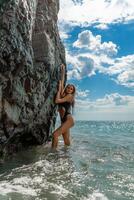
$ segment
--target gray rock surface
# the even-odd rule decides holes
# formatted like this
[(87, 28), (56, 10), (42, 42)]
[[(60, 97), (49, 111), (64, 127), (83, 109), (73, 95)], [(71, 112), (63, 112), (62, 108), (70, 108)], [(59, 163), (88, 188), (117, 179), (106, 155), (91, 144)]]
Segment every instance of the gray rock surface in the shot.
[(57, 91), (58, 82), (60, 77), (60, 64), (64, 62), (65, 64), (65, 51), (60, 39), (57, 24), (57, 16), (59, 9), (59, 0), (9, 0), (1, 2), (0, 7), (0, 144), (1, 150), (5, 149), (9, 151), (16, 151), (23, 146), (41, 144), (47, 141), (51, 135), (52, 130), (54, 126), (56, 117), (56, 111), (57, 107), (54, 103), (54, 98)]

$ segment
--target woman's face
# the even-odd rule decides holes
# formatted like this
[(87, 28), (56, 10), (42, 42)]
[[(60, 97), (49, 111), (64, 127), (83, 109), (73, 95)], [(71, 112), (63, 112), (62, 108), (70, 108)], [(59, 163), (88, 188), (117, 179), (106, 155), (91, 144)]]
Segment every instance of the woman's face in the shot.
[(69, 94), (73, 94), (74, 92), (74, 86), (72, 85), (67, 85), (66, 89), (66, 93)]

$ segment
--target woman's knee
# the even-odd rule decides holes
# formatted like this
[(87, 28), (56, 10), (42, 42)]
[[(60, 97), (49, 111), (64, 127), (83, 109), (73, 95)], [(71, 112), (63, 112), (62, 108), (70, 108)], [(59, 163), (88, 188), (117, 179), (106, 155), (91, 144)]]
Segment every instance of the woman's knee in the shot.
[(58, 138), (59, 134), (58, 136), (58, 132), (54, 132), (53, 135), (54, 140), (55, 139)]

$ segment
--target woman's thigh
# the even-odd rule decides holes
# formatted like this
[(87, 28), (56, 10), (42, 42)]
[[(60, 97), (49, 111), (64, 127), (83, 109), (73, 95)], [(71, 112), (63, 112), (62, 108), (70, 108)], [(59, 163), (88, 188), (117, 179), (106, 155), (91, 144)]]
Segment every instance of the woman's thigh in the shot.
[(62, 122), (62, 125), (55, 131), (58, 132), (58, 135), (64, 134), (67, 130), (68, 132), (68, 129), (72, 127), (74, 124), (74, 120), (72, 116), (70, 115), (68, 115), (66, 120), (63, 124)]
[(61, 133), (67, 132), (66, 131), (74, 125), (74, 120), (71, 114), (69, 114), (68, 116), (67, 114), (66, 120), (61, 126), (62, 130), (65, 130)]
[(70, 130), (69, 128), (66, 132), (62, 133), (63, 139), (66, 140), (64, 139), (69, 139), (70, 135)]

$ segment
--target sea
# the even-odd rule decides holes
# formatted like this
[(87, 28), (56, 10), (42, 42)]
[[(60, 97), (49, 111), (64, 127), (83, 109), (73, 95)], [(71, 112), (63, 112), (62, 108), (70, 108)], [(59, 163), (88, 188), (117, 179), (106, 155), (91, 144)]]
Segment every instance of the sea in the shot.
[(24, 150), (5, 159), (0, 161), (0, 200), (134, 200), (134, 121), (128, 121), (120, 122), (118, 121), (76, 121), (75, 126), (71, 130), (71, 146), (69, 147), (64, 146), (62, 137), (59, 138), (59, 145), (56, 151), (51, 150), (51, 141), (45, 145), (34, 147)]

